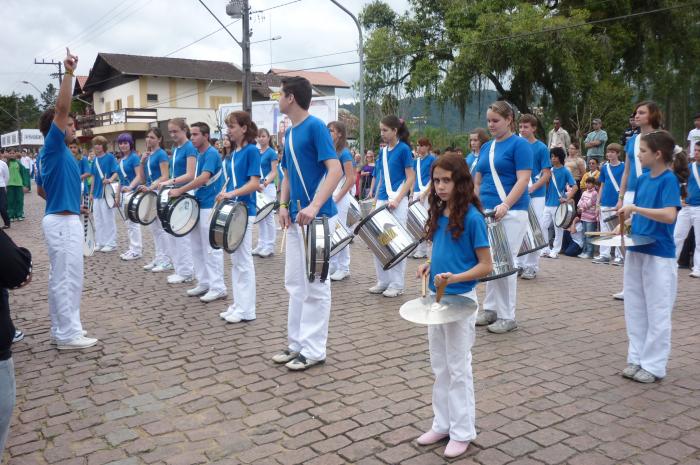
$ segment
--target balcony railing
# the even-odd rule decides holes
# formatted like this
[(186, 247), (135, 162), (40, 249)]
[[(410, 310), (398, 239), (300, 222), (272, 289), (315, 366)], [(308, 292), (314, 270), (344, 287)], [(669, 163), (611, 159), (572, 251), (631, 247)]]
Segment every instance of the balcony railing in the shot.
[(127, 108), (123, 109), (94, 115), (81, 115), (77, 116), (78, 126), (80, 130), (125, 123), (151, 123), (157, 121), (157, 109)]

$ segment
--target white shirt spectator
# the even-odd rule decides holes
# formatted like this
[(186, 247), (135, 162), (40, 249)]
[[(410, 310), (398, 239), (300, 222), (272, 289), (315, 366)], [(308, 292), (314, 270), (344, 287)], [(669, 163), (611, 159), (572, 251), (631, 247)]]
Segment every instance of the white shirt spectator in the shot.
[(9, 182), (9, 171), (8, 166), (4, 160), (0, 159), (0, 188), (8, 186), (7, 185), (8, 180)]
[(695, 145), (700, 143), (700, 129), (694, 127), (688, 134), (687, 140), (688, 140), (689, 151), (688, 156), (693, 160)]
[(25, 155), (21, 157), (20, 161), (21, 163), (26, 169), (31, 171), (32, 159), (27, 155)]

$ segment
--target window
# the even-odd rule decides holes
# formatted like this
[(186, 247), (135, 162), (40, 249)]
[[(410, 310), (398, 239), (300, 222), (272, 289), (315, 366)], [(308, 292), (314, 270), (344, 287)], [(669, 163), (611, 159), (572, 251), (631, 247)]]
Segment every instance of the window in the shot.
[(122, 109), (122, 100), (120, 99), (116, 99), (115, 102), (115, 111), (118, 111)]
[(147, 102), (158, 102), (158, 94), (147, 94), (146, 98)]

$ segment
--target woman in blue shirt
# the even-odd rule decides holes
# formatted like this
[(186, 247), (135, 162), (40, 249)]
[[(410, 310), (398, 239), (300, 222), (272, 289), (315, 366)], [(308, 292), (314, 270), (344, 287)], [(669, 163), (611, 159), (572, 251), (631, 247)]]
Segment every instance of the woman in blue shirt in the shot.
[[(269, 200), (276, 200), (276, 195), (275, 181), (277, 174), (277, 168), (278, 160), (277, 153), (270, 145), (270, 135), (268, 130), (264, 128), (259, 128), (257, 140), (259, 147), (261, 184), (258, 188), (258, 192), (262, 192)], [(258, 244), (252, 252), (255, 255), (265, 258), (274, 254), (274, 250), (276, 238), (276, 230), (273, 214), (270, 214), (258, 223)]]
[[(474, 184), (463, 158), (455, 153), (438, 158), (432, 169), (432, 183), (430, 188), (427, 238), (432, 241), (431, 259), (419, 266), (417, 276), (430, 275), (429, 288), (434, 293), (437, 287), (445, 286), (445, 294), (456, 294), (465, 296), (476, 302), (477, 298), (475, 287), (478, 279), (491, 273), (492, 263), (486, 225), (478, 197), (474, 195)], [(467, 450), (469, 442), (476, 438), (475, 421), (475, 401), (471, 361), (471, 348), (475, 339), (476, 311), (455, 322), (428, 326), (430, 362), (435, 376), (432, 394), (434, 417), (431, 429), (416, 439), (419, 445), (433, 444), (450, 437), (444, 453), (445, 457), (451, 458), (462, 454)]]
[[(429, 139), (424, 137), (418, 140), (418, 156), (414, 161), (414, 169), (416, 172), (416, 179), (413, 188), (412, 200), (420, 200), (424, 207), (429, 208), (427, 197), (430, 191), (430, 184), (431, 168), (436, 158), (431, 152), (432, 146)], [(428, 251), (428, 246), (427, 241), (423, 241), (418, 246), (412, 257), (418, 259), (427, 257)]]
[[(140, 158), (135, 151), (135, 144), (132, 136), (128, 133), (123, 133), (118, 136), (117, 141), (119, 149), (118, 160), (118, 172), (120, 184), (120, 191), (124, 193), (131, 192), (144, 182), (145, 178), (143, 168), (140, 163)], [(142, 240), (140, 224), (132, 222), (129, 218), (125, 218), (125, 222), (128, 230), (129, 244), (129, 249), (119, 257), (123, 260), (135, 260), (141, 258), (142, 254)], [(118, 203), (116, 208), (123, 208)]]
[[(513, 134), (515, 114), (513, 108), (506, 101), (497, 101), (490, 105), (487, 114), (488, 127), (493, 139), (482, 146), (474, 177), (481, 201), (485, 209), (493, 211), (496, 221), (502, 221), (514, 261), (522, 243), (527, 228), (528, 214), (527, 210), (530, 199), (527, 189), (530, 179), (533, 162), (533, 154), (529, 143), (525, 139)], [(489, 325), (487, 330), (497, 333), (504, 333), (517, 329), (515, 314), (517, 283), (517, 275), (513, 274), (507, 277), (487, 282), (484, 304), (484, 313), (477, 317), (477, 325)]]
[[(380, 123), (381, 138), (386, 145), (381, 149), (370, 189), (371, 194), (377, 179), (376, 209), (386, 205), (402, 226), (406, 226), (408, 210), (408, 194), (415, 181), (415, 172), (413, 168), (413, 156), (409, 144), (409, 132), (403, 120), (393, 115), (389, 115), (383, 118)], [(369, 289), (369, 293), (382, 294), (386, 297), (396, 297), (404, 293), (404, 285), (406, 261), (402, 261), (389, 270), (384, 270), (380, 261), (375, 256), (374, 260), (377, 279), (377, 284)]]
[(682, 202), (682, 208), (678, 215), (674, 233), (674, 237), (676, 249), (676, 259), (680, 257), (683, 245), (692, 226), (694, 230), (695, 240), (695, 248), (693, 256), (693, 268), (689, 277), (700, 278), (700, 144), (695, 144), (694, 151), (694, 161), (688, 164), (689, 174), (687, 184), (687, 193)]
[(90, 187), (90, 202), (93, 206), (95, 225), (95, 250), (106, 253), (116, 250), (116, 228), (114, 212), (108, 207), (104, 195), (104, 189), (106, 185), (114, 181), (117, 177), (117, 164), (116, 159), (112, 153), (107, 153), (108, 147), (108, 140), (102, 136), (96, 136), (91, 141), (95, 155), (91, 173), (93, 181)]
[[(350, 202), (355, 183), (355, 170), (353, 166), (352, 156), (347, 146), (347, 131), (344, 123), (338, 121), (334, 121), (327, 124), (339, 159), (343, 170), (343, 176), (337, 186), (333, 194), (333, 199), (336, 204), (338, 212), (338, 221), (342, 226), (347, 228), (347, 214)], [(337, 281), (341, 280), (350, 275), (350, 245), (348, 245), (330, 259), (330, 280)]]
[(637, 154), (643, 168), (647, 170), (638, 179), (634, 202), (620, 208), (619, 213), (628, 218), (632, 217), (632, 234), (652, 237), (655, 241), (651, 244), (627, 247), (624, 270), (624, 300), (625, 320), (629, 342), (626, 368), (622, 372), (622, 376), (643, 383), (651, 383), (666, 376), (666, 368), (671, 346), (671, 314), (676, 296), (677, 280), (677, 268), (673, 232), (678, 211), (681, 207), (680, 188), (677, 178), (668, 166), (673, 162), (675, 143), (671, 135), (665, 131), (655, 131), (641, 136)]

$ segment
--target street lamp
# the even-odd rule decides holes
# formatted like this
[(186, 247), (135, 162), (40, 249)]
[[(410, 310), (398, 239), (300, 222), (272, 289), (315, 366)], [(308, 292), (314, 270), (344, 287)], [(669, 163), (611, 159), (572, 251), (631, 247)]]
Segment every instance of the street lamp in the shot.
[(351, 17), (357, 26), (359, 38), (359, 43), (358, 52), (359, 56), (360, 76), (359, 94), (360, 118), (360, 151), (364, 160), (364, 133), (365, 129), (364, 124), (364, 70), (363, 43), (363, 38), (362, 29), (359, 21), (356, 16), (336, 0), (329, 0), (341, 9)]
[(20, 82), (29, 85), (35, 89), (39, 94), (41, 97), (42, 91), (36, 87), (33, 83), (25, 80), (24, 80)]

